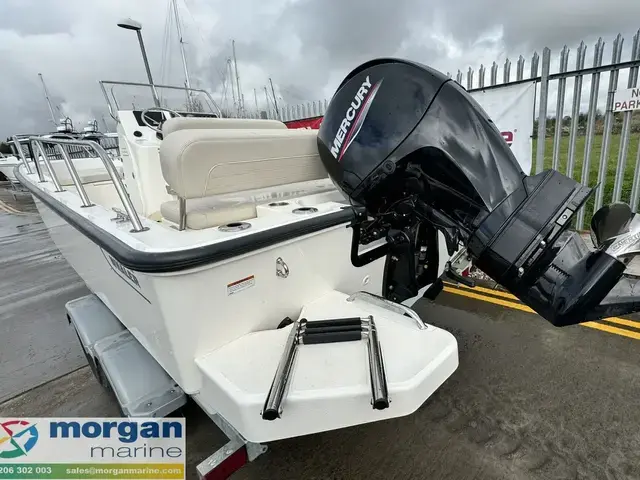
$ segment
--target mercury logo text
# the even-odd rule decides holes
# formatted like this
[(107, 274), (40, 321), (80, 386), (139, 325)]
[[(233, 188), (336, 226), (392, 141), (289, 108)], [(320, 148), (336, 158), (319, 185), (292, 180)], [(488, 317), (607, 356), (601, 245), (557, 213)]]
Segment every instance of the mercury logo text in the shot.
[(369, 75), (367, 76), (356, 93), (354, 98), (346, 112), (344, 117), (339, 127), (330, 150), (333, 156), (340, 161), (346, 151), (357, 136), (363, 124), (374, 97), (382, 82), (382, 79), (372, 86)]

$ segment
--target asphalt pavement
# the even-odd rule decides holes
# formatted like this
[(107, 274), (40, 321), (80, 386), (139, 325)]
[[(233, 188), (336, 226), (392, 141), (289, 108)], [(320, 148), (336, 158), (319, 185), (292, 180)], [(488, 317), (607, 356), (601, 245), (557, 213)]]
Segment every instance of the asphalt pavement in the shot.
[[(430, 323), (453, 332), (460, 348), (460, 366), (450, 379), (412, 416), (268, 444), (269, 451), (234, 475), (233, 479), (399, 479), (640, 479), (640, 322), (624, 319), (596, 323), (602, 327), (553, 327), (505, 293), (448, 286), (435, 302), (420, 301), (415, 310)], [(0, 416), (118, 416), (114, 400), (93, 378), (75, 338), (64, 317), (64, 302), (87, 293), (83, 284), (57, 252), (29, 201), (0, 197), (14, 212), (8, 212), (0, 205)], [(224, 437), (194, 404), (185, 408), (189, 478), (195, 478), (195, 465), (226, 442)], [(15, 214), (16, 209), (30, 214)]]

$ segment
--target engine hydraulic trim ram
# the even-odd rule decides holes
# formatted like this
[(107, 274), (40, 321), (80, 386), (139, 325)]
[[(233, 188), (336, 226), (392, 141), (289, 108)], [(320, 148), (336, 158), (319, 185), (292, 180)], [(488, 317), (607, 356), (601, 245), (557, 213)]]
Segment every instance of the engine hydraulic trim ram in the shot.
[[(436, 70), (417, 63), (395, 59), (379, 59), (365, 63), (351, 72), (338, 88), (323, 120), (317, 139), (321, 158), (336, 186), (347, 196), (357, 212), (354, 228), (351, 260), (356, 267), (386, 256), (384, 290), (386, 298), (398, 302), (417, 295), (419, 289), (437, 280), (439, 231), (450, 256), (464, 247), (476, 266), (557, 327), (640, 310), (640, 291), (636, 292), (638, 281), (624, 274), (628, 261), (640, 252), (640, 221), (627, 205), (616, 203), (596, 211), (591, 226), (595, 249), (589, 249), (579, 234), (569, 230), (574, 216), (589, 198), (593, 190), (551, 169), (532, 176), (525, 175), (497, 127), (479, 105), (461, 86)], [(358, 247), (386, 238), (386, 243), (359, 255)]]

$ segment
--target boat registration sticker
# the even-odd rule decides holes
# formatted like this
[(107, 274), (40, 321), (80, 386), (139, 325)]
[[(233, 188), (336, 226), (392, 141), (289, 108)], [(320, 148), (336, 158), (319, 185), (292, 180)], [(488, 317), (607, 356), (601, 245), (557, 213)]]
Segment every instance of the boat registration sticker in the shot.
[(227, 295), (231, 295), (236, 294), (242, 291), (252, 287), (255, 285), (255, 277), (256, 276), (252, 275), (245, 278), (238, 280), (227, 285)]

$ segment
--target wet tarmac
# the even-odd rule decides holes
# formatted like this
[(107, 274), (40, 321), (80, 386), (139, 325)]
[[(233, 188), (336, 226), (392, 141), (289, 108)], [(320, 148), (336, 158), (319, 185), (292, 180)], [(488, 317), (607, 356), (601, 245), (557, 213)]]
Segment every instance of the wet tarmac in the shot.
[[(72, 330), (65, 329), (61, 321), (65, 319), (64, 306), (67, 301), (89, 293), (84, 284), (60, 254), (52, 241), (29, 196), (17, 195), (15, 199), (4, 190), (0, 190), (0, 402), (83, 366), (86, 362)], [(12, 213), (15, 208), (20, 214)]]
[[(640, 477), (640, 336), (577, 326), (557, 329), (533, 314), (513, 306), (518, 304), (487, 292), (471, 298), (450, 287), (433, 303), (424, 301), (415, 306), (418, 313), (430, 323), (451, 331), (459, 341), (460, 365), (457, 371), (415, 414), (402, 418), (268, 444), (269, 451), (234, 475), (233, 479), (404, 479), (635, 479)], [(20, 216), (0, 212), (0, 388), (0, 416), (118, 416), (114, 400), (93, 379), (64, 316), (64, 302), (85, 293), (84, 287), (54, 248), (37, 216)], [(188, 428), (188, 478), (195, 478), (195, 465), (225, 442), (225, 438), (193, 404), (185, 409)], [(640, 333), (631, 322), (624, 329)]]

